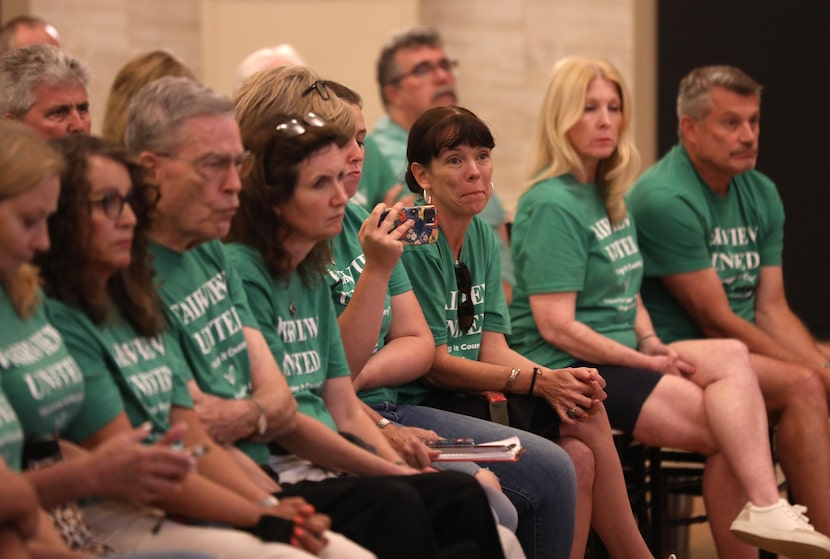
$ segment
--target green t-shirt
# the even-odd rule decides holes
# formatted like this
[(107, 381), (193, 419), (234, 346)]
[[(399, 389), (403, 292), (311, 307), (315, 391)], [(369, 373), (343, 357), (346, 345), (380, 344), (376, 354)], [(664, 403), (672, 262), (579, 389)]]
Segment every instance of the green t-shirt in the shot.
[(784, 209), (774, 183), (760, 172), (751, 170), (733, 178), (725, 197), (719, 196), (700, 179), (682, 145), (678, 145), (641, 176), (628, 196), (628, 205), (635, 218), (645, 264), (642, 296), (658, 333), (665, 342), (702, 337), (702, 333), (692, 318), (663, 286), (660, 276), (685, 273), (715, 267), (734, 313), (751, 322), (755, 319), (756, 291), (762, 266), (778, 266), (782, 265)]
[(314, 286), (305, 285), (297, 271), (286, 280), (272, 278), (258, 252), (251, 248), (237, 243), (224, 245), (229, 258), (241, 276), (255, 318), (297, 401), (299, 411), (324, 423), (336, 430), (336, 426), (321, 395), (325, 381), (329, 378), (350, 376), (330, 293), (322, 279)]
[[(0, 377), (7, 400), (11, 403), (27, 440), (50, 439), (63, 431), (80, 408), (84, 398), (84, 378), (81, 370), (70, 354), (58, 330), (48, 322), (44, 306), (40, 306), (33, 316), (22, 319), (15, 312), (4, 289), (0, 289)], [(17, 444), (13, 442), (14, 434), (8, 443)], [(11, 421), (7, 418), (2, 422)]]
[(22, 427), (13, 408), (3, 392), (2, 383), (0, 383), (0, 457), (9, 468), (15, 471), (19, 471), (21, 467), (24, 434)]
[[(408, 140), (408, 132), (388, 117), (388, 115), (384, 115), (380, 119), (373, 130), (367, 136), (367, 140), (373, 144), (382, 157), (384, 157), (397, 182), (405, 185), (404, 177), (407, 164), (406, 152)], [(364, 168), (369, 164), (374, 165), (375, 163), (367, 158)]]
[[(467, 230), (459, 259), (469, 268), (472, 282), (471, 299), (474, 305), (474, 316), (472, 327), (466, 332), (460, 330), (457, 317), (457, 306), (459, 295), (455, 273), (455, 258), (443, 233), (439, 234), (438, 241), (433, 244), (405, 247), (402, 260), (437, 346), (446, 344), (451, 355), (477, 361), (483, 331), (487, 331), (510, 334), (510, 325), (505, 298), (500, 279), (500, 262), (497, 240), (493, 230), (482, 220), (475, 216)], [(418, 404), (430, 389), (417, 381), (401, 387), (399, 401)]]
[(557, 368), (569, 365), (578, 359), (542, 339), (529, 305), (529, 295), (562, 292), (576, 292), (575, 318), (599, 333), (630, 347), (637, 347), (633, 326), (636, 315), (636, 298), (642, 279), (642, 259), (638, 248), (635, 228), (629, 217), (616, 226), (611, 225), (596, 185), (580, 183), (570, 174), (541, 181), (522, 196), (519, 203), (513, 230), (513, 256), (517, 278), (510, 310), (513, 329), (509, 342), (516, 351), (545, 366)]
[(132, 425), (138, 426), (148, 421), (152, 424), (151, 434), (146, 442), (158, 441), (170, 428), (170, 406), (193, 408), (186, 382), (190, 377), (176, 342), (168, 332), (150, 338), (139, 336), (128, 322), (117, 314), (101, 327), (93, 324), (83, 312), (55, 300), (48, 300), (47, 307), (50, 319), (62, 334), (71, 353), (82, 369), (87, 390), (83, 405), (66, 430), (67, 438), (80, 443), (101, 430), (124, 410)]
[[(358, 188), (351, 201), (370, 211), (379, 203), (383, 201), (385, 194), (396, 184), (403, 184), (402, 179), (398, 177), (381, 151), (373, 137), (367, 135), (364, 146), (364, 164), (360, 181)], [(404, 186), (398, 198), (409, 194), (408, 189)]]
[[(220, 241), (211, 241), (181, 253), (151, 242), (150, 249), (154, 256), (160, 295), (166, 306), (166, 312), (172, 333), (179, 345), (192, 375), (202, 391), (227, 399), (240, 399), (249, 397), (251, 390), (250, 362), (242, 326), (259, 328), (250, 311), (242, 283), (236, 270), (229, 264)], [(258, 463), (266, 463), (269, 457), (266, 444), (238, 441), (236, 445)]]
[[(331, 296), (338, 316), (343, 312), (350, 301), (357, 282), (365, 265), (365, 255), (359, 241), (358, 233), (364, 221), (369, 217), (369, 213), (355, 204), (349, 203), (346, 208), (342, 232), (332, 240), (331, 244), (334, 260), (326, 278), (331, 292)], [(386, 294), (381, 327), (377, 343), (373, 351), (374, 354), (383, 347), (392, 321), (391, 297), (412, 290), (403, 262), (399, 261), (393, 269)], [(359, 392), (358, 396), (367, 403), (384, 402), (397, 402), (398, 387), (379, 387), (374, 389)]]

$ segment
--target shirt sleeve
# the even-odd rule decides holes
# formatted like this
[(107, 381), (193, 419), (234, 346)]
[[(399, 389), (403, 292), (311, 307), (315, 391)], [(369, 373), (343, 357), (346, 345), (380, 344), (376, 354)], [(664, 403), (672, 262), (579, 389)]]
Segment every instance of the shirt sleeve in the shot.
[(239, 284), (246, 298), (246, 307), (250, 309), (250, 313), (254, 323), (245, 325), (258, 329), (263, 335), (275, 359), (279, 362), (285, 353), (283, 343), (277, 332), (278, 320), (274, 308), (272, 281), (258, 254), (244, 247), (234, 246), (227, 249), (232, 266), (238, 271), (235, 275), (239, 280)]
[(50, 321), (60, 331), (68, 350), (81, 368), (84, 378), (84, 399), (81, 407), (63, 434), (67, 439), (77, 443), (81, 443), (99, 431), (117, 417), (125, 408), (119, 389), (108, 367), (105, 351), (98, 342), (91, 323), (78, 312), (68, 308), (59, 302), (50, 301), (47, 306)]
[(501, 260), (497, 238), (491, 227), (485, 223), (480, 228), (487, 265), (485, 273), (486, 288), (483, 329), (487, 331), (510, 334), (511, 328), (506, 299), (501, 280)]
[(432, 333), (435, 345), (439, 346), (447, 343), (447, 320), (445, 308), (445, 299), (447, 292), (446, 280), (435, 245), (405, 246), (402, 259), (416, 296)]
[(247, 293), (243, 285), (239, 272), (229, 259), (224, 245), (220, 243), (217, 246), (217, 257), (219, 260), (218, 264), (221, 269), (225, 271), (228, 290), (235, 310), (244, 326), (257, 328), (257, 323), (255, 318), (252, 313), (250, 303), (247, 297)]
[(351, 374), (340, 333), (336, 312), (333, 303), (324, 289), (323, 294), (320, 298), (321, 307), (326, 314), (324, 323), (328, 325), (327, 330), (329, 349), (328, 353), (329, 361), (328, 365), (327, 378), (333, 378), (347, 376)]
[(535, 205), (521, 220), (517, 217), (516, 227), (521, 227), (524, 241), (513, 247), (515, 275), (524, 278), (525, 288), (529, 295), (545, 293), (580, 291), (584, 286), (588, 260), (589, 242), (586, 225), (577, 215), (557, 203), (550, 202)]
[(769, 197), (768, 215), (766, 221), (766, 230), (761, 236), (762, 240), (759, 247), (759, 253), (761, 266), (781, 266), (783, 262), (784, 234), (785, 214), (783, 203), (777, 190), (770, 181), (769, 186), (771, 190)]
[(389, 292), (391, 296), (395, 296), (413, 289), (403, 262), (400, 260), (396, 264), (392, 272), (389, 283)]
[(686, 273), (710, 268), (712, 264), (704, 219), (686, 199), (672, 191), (661, 188), (651, 188), (647, 192), (639, 193), (634, 215), (637, 228), (638, 241), (644, 261), (645, 275), (651, 277)]

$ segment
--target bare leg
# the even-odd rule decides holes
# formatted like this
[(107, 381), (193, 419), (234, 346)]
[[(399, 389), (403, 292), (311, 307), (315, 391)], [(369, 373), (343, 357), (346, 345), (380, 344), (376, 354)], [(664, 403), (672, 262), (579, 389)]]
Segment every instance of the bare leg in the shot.
[(675, 376), (664, 376), (643, 406), (633, 433), (635, 438), (648, 445), (675, 448), (701, 453), (708, 457), (704, 473), (704, 499), (713, 537), (720, 556), (732, 559), (757, 559), (757, 549), (740, 542), (729, 533), (729, 526), (747, 500), (746, 494), (731, 470), (728, 462), (718, 450), (709, 429), (704, 402), (704, 391), (696, 384)]
[[(561, 431), (564, 436), (577, 438), (588, 446), (593, 456), (594, 467), (593, 488), (591, 497), (593, 514), (590, 520), (612, 557), (616, 559), (637, 559), (652, 558), (651, 553), (641, 535), (631, 510), (621, 465), (604, 407), (600, 409), (574, 425), (563, 425)], [(582, 557), (584, 553), (584, 539), (581, 548), (582, 555), (571, 554), (572, 558)], [(575, 539), (574, 548), (579, 542)]]
[(556, 441), (570, 457), (573, 463), (576, 476), (576, 504), (573, 542), (569, 559), (582, 559), (585, 553), (591, 522), (593, 496), (592, 495), (595, 473), (595, 462), (593, 453), (585, 444), (573, 438), (563, 437)]
[(827, 399), (819, 375), (807, 367), (774, 359), (753, 353), (751, 359), (753, 367), (758, 375), (768, 409), (778, 417), (776, 436), (777, 455), (794, 496), (808, 508), (808, 516), (817, 530), (825, 534), (830, 534), (830, 476), (830, 427), (828, 423)]
[(742, 343), (731, 340), (692, 340), (672, 344), (680, 356), (694, 365), (697, 369), (691, 380), (704, 389), (703, 400), (710, 433), (748, 497), (756, 506), (771, 506), (779, 500), (770, 447), (766, 408), (756, 374), (752, 368), (748, 351)]

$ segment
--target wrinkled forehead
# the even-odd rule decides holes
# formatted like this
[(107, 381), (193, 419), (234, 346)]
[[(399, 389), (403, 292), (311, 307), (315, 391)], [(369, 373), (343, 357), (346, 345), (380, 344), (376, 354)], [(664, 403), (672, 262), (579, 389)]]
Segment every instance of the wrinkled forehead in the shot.
[(180, 124), (172, 129), (169, 136), (172, 146), (181, 153), (188, 153), (200, 155), (211, 153), (236, 156), (244, 151), (238, 124), (232, 112), (225, 113), (193, 116), (183, 119)]

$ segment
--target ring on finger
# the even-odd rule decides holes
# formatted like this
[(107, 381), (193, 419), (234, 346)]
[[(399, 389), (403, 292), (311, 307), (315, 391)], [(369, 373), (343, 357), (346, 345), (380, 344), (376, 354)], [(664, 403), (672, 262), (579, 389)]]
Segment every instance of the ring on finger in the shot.
[(568, 409), (567, 412), (568, 417), (576, 419), (575, 418), (577, 417), (576, 412), (576, 405), (575, 407)]

